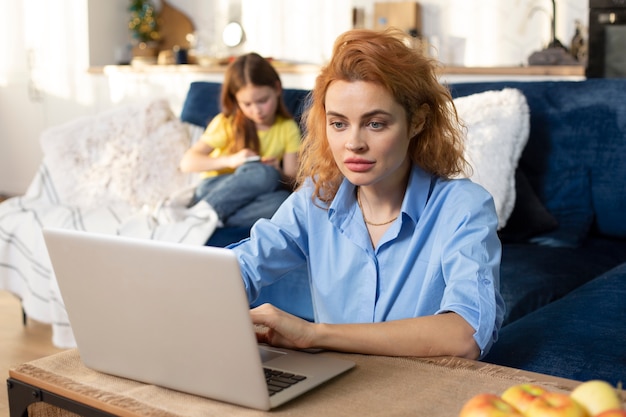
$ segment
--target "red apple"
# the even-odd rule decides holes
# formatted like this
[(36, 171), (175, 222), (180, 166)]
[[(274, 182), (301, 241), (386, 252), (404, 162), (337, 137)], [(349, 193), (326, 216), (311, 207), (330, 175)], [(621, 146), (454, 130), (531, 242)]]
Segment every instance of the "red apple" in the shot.
[(523, 417), (517, 409), (497, 395), (489, 393), (483, 393), (475, 396), (466, 402), (460, 412), (459, 417)]
[(522, 384), (514, 385), (506, 389), (501, 396), (507, 402), (517, 408), (520, 412), (525, 413), (532, 401), (546, 392), (547, 390), (540, 386), (529, 383), (524, 383)]
[(621, 409), (612, 409), (604, 411), (593, 417), (626, 417), (626, 410), (624, 410), (620, 408)]
[(568, 395), (560, 392), (546, 392), (534, 400), (533, 400), (525, 412), (525, 416), (530, 417), (589, 417), (589, 416), (586, 410), (572, 398)]

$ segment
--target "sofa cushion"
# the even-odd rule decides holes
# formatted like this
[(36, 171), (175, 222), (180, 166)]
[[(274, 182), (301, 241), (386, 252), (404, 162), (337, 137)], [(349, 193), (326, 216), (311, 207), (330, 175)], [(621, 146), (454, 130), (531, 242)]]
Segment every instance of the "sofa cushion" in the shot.
[(626, 334), (623, 330), (624, 320), (626, 316), (626, 262), (596, 278), (559, 300), (552, 303), (501, 329), (499, 338), (483, 361), (501, 365), (583, 381), (594, 379), (603, 379), (616, 386), (618, 382), (623, 382), (626, 375), (626, 356), (623, 351), (626, 344)]
[[(626, 237), (626, 222), (621, 221), (626, 207), (626, 126), (626, 102), (623, 98), (623, 93), (626, 89), (626, 79), (590, 79), (582, 81), (547, 81), (529, 82), (509, 81), (453, 84), (450, 89), (455, 97), (467, 95), (482, 91), (507, 87), (520, 89), (524, 94), (531, 110), (529, 140), (520, 160), (520, 165), (540, 199), (559, 222), (563, 237), (568, 236), (574, 240), (560, 242), (568, 247), (581, 244), (578, 237), (584, 236), (590, 229), (588, 206), (593, 207), (593, 229), (606, 236)], [(591, 187), (583, 192), (582, 198), (592, 198), (569, 211), (562, 203), (565, 193), (553, 194), (565, 180), (572, 182), (567, 193), (567, 202), (577, 202), (582, 187)], [(558, 244), (558, 239), (547, 239), (548, 244)], [(568, 178), (563, 179), (563, 171)]]
[(515, 175), (515, 180), (516, 196), (514, 209), (505, 227), (499, 231), (499, 237), (503, 243), (519, 243), (526, 242), (534, 236), (554, 230), (558, 227), (558, 222), (554, 217), (545, 207), (541, 202), (529, 183), (525, 175), (521, 169), (517, 169)]
[[(218, 83), (201, 81), (191, 82), (180, 116), (182, 121), (194, 124), (202, 127), (206, 127), (211, 119), (221, 112), (220, 97), (222, 84)], [(283, 99), (287, 108), (299, 124), (305, 106), (306, 98), (308, 94), (308, 90), (292, 89), (283, 89)]]
[(206, 128), (210, 120), (220, 112), (220, 105), (221, 83), (208, 82), (202, 81), (191, 82), (182, 108), (180, 117), (182, 121)]
[(485, 188), (493, 197), (499, 221), (499, 229), (505, 226), (515, 204), (515, 173), (519, 159), (528, 139), (529, 127), (529, 109), (522, 93), (515, 89), (505, 89), (498, 91), (488, 91), (454, 99), (459, 117), (466, 127), (465, 156), (472, 168), (471, 179)]
[(559, 227), (550, 232), (533, 237), (530, 241), (541, 245), (559, 247), (578, 247), (585, 241), (592, 225), (594, 218), (592, 202), (590, 176), (587, 168), (581, 167), (573, 167), (569, 169), (565, 169), (555, 174), (551, 181), (547, 181), (545, 185), (545, 194), (551, 196), (547, 203), (547, 208), (558, 220)]
[(612, 268), (626, 261), (626, 241), (599, 237), (590, 237), (578, 248), (562, 247), (549, 247), (524, 243), (503, 245), (500, 280), (500, 291), (507, 308), (503, 325), (511, 323), (563, 296), (592, 279)]

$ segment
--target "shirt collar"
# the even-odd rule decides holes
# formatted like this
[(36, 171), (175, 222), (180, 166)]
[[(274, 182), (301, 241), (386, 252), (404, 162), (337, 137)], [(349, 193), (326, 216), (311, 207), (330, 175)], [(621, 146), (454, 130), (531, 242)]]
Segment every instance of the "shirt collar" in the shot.
[[(408, 184), (401, 208), (401, 214), (408, 216), (415, 224), (423, 212), (431, 190), (431, 180), (432, 176), (417, 165), (413, 165), (411, 170)], [(358, 206), (356, 198), (355, 186), (344, 178), (329, 208), (328, 212), (329, 220), (338, 227), (347, 221), (351, 221), (356, 215)]]
[(402, 204), (401, 213), (409, 216), (416, 224), (424, 210), (431, 191), (431, 180), (433, 176), (425, 171), (417, 165), (413, 165), (404, 199)]

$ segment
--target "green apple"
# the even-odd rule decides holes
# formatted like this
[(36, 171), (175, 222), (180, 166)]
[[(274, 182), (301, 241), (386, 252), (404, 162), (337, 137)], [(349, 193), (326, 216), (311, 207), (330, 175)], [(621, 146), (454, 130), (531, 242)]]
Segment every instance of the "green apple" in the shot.
[(490, 393), (483, 393), (475, 396), (466, 402), (460, 412), (459, 417), (524, 417), (517, 409), (497, 395)]
[(546, 392), (546, 389), (537, 385), (529, 383), (521, 383), (523, 384), (514, 385), (506, 389), (501, 395), (502, 399), (517, 408), (520, 412), (525, 413), (532, 401)]
[(559, 392), (545, 392), (544, 394), (534, 399), (528, 407), (524, 415), (527, 417), (589, 417), (589, 416), (585, 409), (567, 394)]
[(579, 384), (569, 395), (585, 408), (590, 416), (595, 416), (606, 410), (619, 409), (622, 407), (621, 402), (616, 390), (612, 385), (605, 381), (599, 380), (592, 380)]

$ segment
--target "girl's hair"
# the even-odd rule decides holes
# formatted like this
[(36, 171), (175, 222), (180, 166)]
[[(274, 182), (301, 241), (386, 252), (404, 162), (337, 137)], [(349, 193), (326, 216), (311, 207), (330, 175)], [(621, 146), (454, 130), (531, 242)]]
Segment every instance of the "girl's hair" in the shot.
[[(254, 122), (247, 118), (240, 109), (236, 99), (236, 93), (242, 88), (250, 85), (259, 87), (266, 86), (282, 91), (282, 85), (279, 75), (270, 62), (256, 53), (249, 53), (240, 56), (231, 63), (225, 72), (225, 77), (221, 94), (221, 110), (225, 116), (233, 118), (234, 139), (229, 146), (228, 151), (233, 153), (244, 148), (250, 148), (258, 152), (260, 151), (259, 140)], [(281, 94), (275, 114), (288, 118), (292, 117), (285, 104)]]
[(405, 110), (409, 128), (419, 122), (421, 118), (425, 120), (422, 131), (412, 138), (408, 150), (411, 161), (430, 173), (448, 178), (463, 172), (467, 165), (463, 155), (463, 131), (449, 90), (438, 82), (436, 71), (437, 62), (425, 56), (413, 46), (413, 40), (405, 33), (395, 29), (388, 29), (383, 32), (357, 28), (340, 35), (335, 42), (331, 60), (321, 71), (309, 98), (309, 104), (304, 114), (305, 126), (297, 182), (301, 184), (310, 177), (315, 187), (313, 198), (328, 204), (334, 197), (343, 177), (333, 158), (326, 135), (325, 97), (329, 85), (336, 80), (373, 82), (383, 86)]

